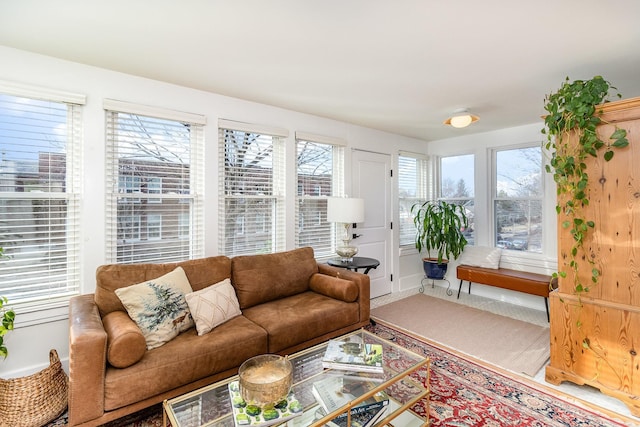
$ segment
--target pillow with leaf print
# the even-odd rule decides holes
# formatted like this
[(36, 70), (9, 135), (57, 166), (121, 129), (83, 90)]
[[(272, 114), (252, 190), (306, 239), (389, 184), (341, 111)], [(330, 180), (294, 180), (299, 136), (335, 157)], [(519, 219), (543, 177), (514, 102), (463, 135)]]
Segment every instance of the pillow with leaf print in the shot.
[(178, 267), (174, 270), (158, 278), (134, 285), (117, 289), (115, 291), (131, 318), (137, 325), (145, 338), (147, 349), (150, 350), (166, 343), (182, 332), (195, 326), (184, 295), (192, 292), (192, 288), (182, 267)]

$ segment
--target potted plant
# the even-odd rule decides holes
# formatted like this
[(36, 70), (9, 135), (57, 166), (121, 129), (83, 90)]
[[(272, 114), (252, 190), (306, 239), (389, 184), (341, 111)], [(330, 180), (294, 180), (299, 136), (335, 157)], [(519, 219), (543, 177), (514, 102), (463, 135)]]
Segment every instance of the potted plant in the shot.
[[(462, 205), (455, 204), (440, 200), (431, 200), (421, 204), (417, 202), (411, 209), (416, 229), (415, 247), (420, 251), (425, 248), (428, 255), (423, 261), (425, 273), (430, 279), (443, 279), (447, 269), (448, 259), (457, 259), (468, 242), (462, 233), (468, 226), (468, 220), (465, 209)], [(432, 258), (432, 250), (436, 256)]]
[[(8, 301), (6, 297), (0, 295), (0, 356), (4, 358), (8, 357), (8, 350), (4, 343), (4, 335), (13, 329), (14, 325), (15, 314), (13, 310), (7, 308), (6, 305)], [(0, 259), (4, 258), (4, 251), (2, 247), (0, 247)]]

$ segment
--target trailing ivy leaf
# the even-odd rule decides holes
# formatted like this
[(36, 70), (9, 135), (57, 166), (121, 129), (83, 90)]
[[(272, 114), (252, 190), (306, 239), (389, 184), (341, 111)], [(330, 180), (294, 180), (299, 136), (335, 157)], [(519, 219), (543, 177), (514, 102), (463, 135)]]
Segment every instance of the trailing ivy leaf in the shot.
[(629, 145), (629, 142), (625, 137), (618, 139), (611, 145), (614, 147), (619, 148), (623, 148)]
[(626, 137), (626, 131), (625, 129), (617, 128), (610, 137), (610, 139), (615, 139), (617, 140)]
[(613, 151), (606, 151), (604, 155), (604, 159), (605, 161), (609, 161), (613, 158), (614, 154)]
[(588, 226), (592, 228), (596, 227), (595, 226), (595, 225), (594, 221), (587, 221), (586, 225), (587, 223), (587, 227)]

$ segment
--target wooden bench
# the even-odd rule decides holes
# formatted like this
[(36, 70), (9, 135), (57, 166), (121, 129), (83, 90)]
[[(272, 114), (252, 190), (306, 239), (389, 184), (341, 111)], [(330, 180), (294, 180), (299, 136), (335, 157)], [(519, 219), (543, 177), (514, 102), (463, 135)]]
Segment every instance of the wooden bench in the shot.
[(470, 294), (471, 288), (471, 282), (517, 291), (544, 297), (547, 318), (549, 321), (549, 314), (548, 299), (550, 291), (551, 276), (540, 274), (503, 268), (493, 269), (463, 265), (457, 266), (457, 277), (460, 281), (458, 293), (458, 299), (459, 299), (463, 281), (469, 281), (468, 293)]

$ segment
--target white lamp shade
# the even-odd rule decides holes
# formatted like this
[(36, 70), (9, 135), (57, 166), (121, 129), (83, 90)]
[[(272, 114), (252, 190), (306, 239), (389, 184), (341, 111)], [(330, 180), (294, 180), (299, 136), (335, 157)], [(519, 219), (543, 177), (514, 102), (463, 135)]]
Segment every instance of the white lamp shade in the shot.
[(329, 197), (327, 207), (327, 222), (350, 223), (360, 223), (364, 221), (364, 199), (360, 198), (353, 198)]

